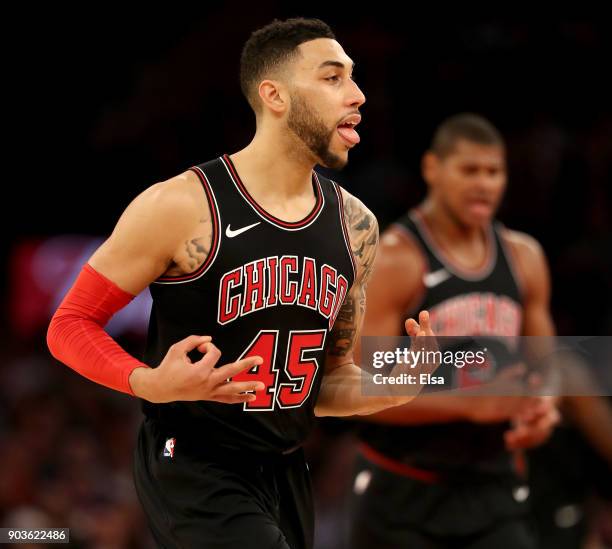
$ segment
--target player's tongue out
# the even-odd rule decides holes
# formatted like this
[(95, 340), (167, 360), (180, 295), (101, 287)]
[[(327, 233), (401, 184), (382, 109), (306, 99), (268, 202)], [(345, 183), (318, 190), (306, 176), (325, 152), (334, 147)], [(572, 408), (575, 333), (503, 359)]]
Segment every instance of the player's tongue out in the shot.
[(337, 127), (338, 132), (345, 140), (354, 145), (360, 142), (360, 137), (356, 130), (355, 130), (351, 124), (342, 124)]

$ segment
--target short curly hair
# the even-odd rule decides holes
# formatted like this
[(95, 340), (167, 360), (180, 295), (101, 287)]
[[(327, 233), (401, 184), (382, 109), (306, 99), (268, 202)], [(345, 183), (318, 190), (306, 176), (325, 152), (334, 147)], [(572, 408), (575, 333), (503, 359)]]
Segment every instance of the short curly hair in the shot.
[(253, 32), (243, 47), (240, 62), (240, 86), (247, 100), (256, 113), (260, 111), (261, 105), (256, 92), (259, 82), (269, 74), (275, 71), (297, 54), (297, 48), (301, 43), (320, 38), (326, 38), (335, 39), (335, 35), (327, 24), (319, 19), (309, 18), (291, 18), (283, 21), (276, 19), (267, 25)]

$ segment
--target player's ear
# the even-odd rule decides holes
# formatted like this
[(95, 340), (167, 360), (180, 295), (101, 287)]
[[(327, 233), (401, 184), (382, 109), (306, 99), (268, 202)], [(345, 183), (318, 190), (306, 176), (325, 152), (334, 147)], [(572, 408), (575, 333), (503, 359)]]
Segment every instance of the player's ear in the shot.
[(439, 165), (439, 160), (437, 156), (431, 151), (427, 151), (423, 156), (421, 162), (421, 169), (423, 178), (430, 187), (437, 179), (436, 175), (438, 171)]
[(276, 80), (264, 80), (259, 84), (258, 93), (260, 98), (265, 108), (266, 108), (277, 114), (282, 114), (287, 108), (287, 100), (286, 93), (281, 83)]

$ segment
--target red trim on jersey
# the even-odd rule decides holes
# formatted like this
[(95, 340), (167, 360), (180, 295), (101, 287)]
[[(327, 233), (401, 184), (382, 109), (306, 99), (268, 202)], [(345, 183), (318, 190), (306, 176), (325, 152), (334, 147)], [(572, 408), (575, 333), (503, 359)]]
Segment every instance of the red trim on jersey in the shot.
[(415, 479), (430, 484), (435, 484), (441, 480), (441, 476), (435, 472), (414, 467), (386, 456), (365, 443), (360, 443), (359, 449), (363, 456), (383, 469), (393, 473)]
[(313, 178), (316, 195), (316, 201), (315, 205), (309, 214), (302, 220), (295, 222), (290, 222), (282, 220), (270, 214), (259, 205), (250, 194), (241, 180), (235, 167), (229, 156), (226, 153), (223, 157), (232, 175), (232, 177), (245, 199), (252, 205), (261, 216), (270, 221), (283, 227), (292, 229), (302, 227), (312, 221), (318, 214), (322, 207), (323, 201), (321, 187), (317, 177), (316, 172), (313, 171)]
[(209, 185), (200, 169), (196, 167), (188, 169), (194, 172), (198, 177), (203, 187), (207, 197), (209, 206), (212, 216), (212, 230), (213, 230), (211, 246), (210, 250), (205, 260), (197, 270), (184, 275), (169, 275), (157, 278), (157, 281), (162, 282), (167, 281), (171, 281), (175, 282), (191, 280), (201, 274), (212, 262), (216, 254), (219, 241), (219, 224), (216, 203)]
[(351, 245), (348, 231), (345, 218), (344, 211), (344, 203), (342, 195), (342, 191), (340, 187), (334, 181), (333, 183), (336, 193), (338, 197), (339, 211), (342, 228), (344, 236), (345, 243), (352, 264), (354, 277), (353, 284), (357, 279), (357, 268), (356, 263)]

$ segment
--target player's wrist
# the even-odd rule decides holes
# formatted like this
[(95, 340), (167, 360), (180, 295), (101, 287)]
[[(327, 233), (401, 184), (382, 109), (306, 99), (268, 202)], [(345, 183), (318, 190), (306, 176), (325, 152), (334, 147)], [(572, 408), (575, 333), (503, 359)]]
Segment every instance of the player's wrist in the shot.
[(137, 397), (154, 403), (157, 402), (159, 397), (156, 382), (157, 374), (156, 370), (145, 366), (134, 368), (129, 377), (128, 381), (134, 395)]

